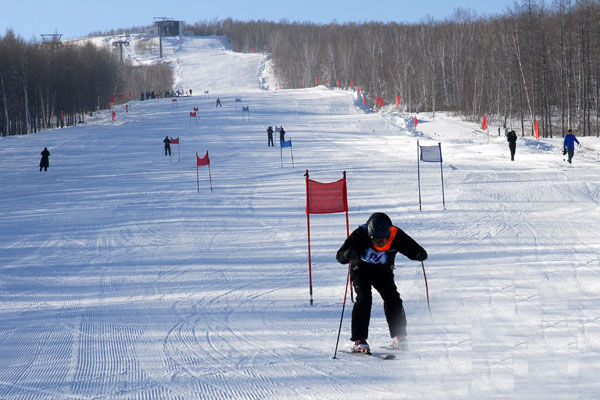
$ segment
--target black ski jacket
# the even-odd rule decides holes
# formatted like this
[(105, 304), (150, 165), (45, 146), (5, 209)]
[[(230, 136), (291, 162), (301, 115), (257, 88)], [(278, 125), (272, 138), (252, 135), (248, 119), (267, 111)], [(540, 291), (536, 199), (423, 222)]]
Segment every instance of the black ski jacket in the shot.
[[(423, 261), (427, 258), (427, 252), (414, 240), (398, 227), (392, 225), (388, 217), (391, 228), (391, 233), (390, 238), (384, 246), (380, 247), (376, 247), (368, 236), (367, 228), (367, 224), (362, 225), (355, 229), (345, 241), (336, 254), (336, 258), (339, 263), (344, 264), (352, 262), (352, 269), (363, 268), (368, 268), (370, 264), (383, 264), (393, 267), (396, 253), (400, 253), (412, 260)], [(369, 218), (374, 218), (375, 214)]]
[(508, 132), (506, 136), (507, 136), (507, 141), (511, 144), (516, 144), (517, 138), (517, 136), (514, 130)]

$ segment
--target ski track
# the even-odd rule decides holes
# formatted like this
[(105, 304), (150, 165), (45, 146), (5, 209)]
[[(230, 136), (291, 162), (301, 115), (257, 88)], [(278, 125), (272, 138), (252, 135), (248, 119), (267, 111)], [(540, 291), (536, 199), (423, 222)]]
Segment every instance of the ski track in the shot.
[[(587, 143), (571, 165), (559, 164), (561, 156), (519, 142), (516, 163), (508, 163), (504, 138), (481, 139), (466, 122), (421, 114), (417, 133), (406, 127), (411, 116), (364, 112), (353, 93), (324, 87), (285, 91), (259, 89), (267, 57), (260, 54), (235, 54), (221, 38), (192, 38), (164, 39), (164, 51), (173, 66), (178, 89), (194, 89), (194, 97), (130, 102), (129, 114), (118, 105), (116, 123), (102, 110), (82, 126), (1, 140), (0, 167), (5, 172), (0, 190), (5, 207), (0, 212), (0, 345), (0, 399), (346, 399), (359, 393), (363, 399), (597, 398), (600, 366), (600, 321), (597, 302), (600, 274), (598, 153)], [(308, 305), (308, 291), (304, 169), (318, 182), (335, 181), (347, 172), (351, 231), (374, 211), (386, 210), (398, 225), (426, 247), (432, 318), (427, 309), (421, 266), (398, 256), (395, 274), (409, 322), (409, 349), (390, 362), (338, 352), (338, 360), (332, 360), (345, 284), (345, 267), (335, 262), (335, 252), (346, 236), (343, 214), (311, 216), (312, 267), (315, 305)], [(446, 211), (442, 208), (439, 165), (421, 164), (422, 212), (418, 212), (416, 141), (443, 143)], [(376, 352), (389, 340), (380, 298), (374, 295), (369, 341)], [(294, 166), (287, 149), (267, 148), (266, 126), (283, 126), (293, 142)], [(214, 192), (210, 191), (206, 167), (200, 168), (198, 194), (193, 154), (210, 153)], [(36, 172), (38, 149), (51, 144), (51, 167), (46, 175)], [(162, 155), (161, 140), (165, 135), (182, 138), (170, 159)], [(351, 304), (347, 304), (339, 346), (349, 348)], [(131, 47), (124, 52), (140, 64), (150, 60)], [(188, 113), (193, 106), (199, 107), (199, 124), (190, 123)], [(223, 101), (223, 109), (214, 107), (217, 95)]]

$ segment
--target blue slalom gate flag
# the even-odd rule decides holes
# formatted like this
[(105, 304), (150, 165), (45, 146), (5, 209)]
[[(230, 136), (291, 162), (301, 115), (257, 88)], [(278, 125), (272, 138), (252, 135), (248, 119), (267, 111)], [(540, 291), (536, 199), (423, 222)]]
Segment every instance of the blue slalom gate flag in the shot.
[(281, 162), (281, 166), (283, 169), (283, 148), (288, 147), (290, 148), (290, 153), (292, 162), (292, 166), (294, 166), (293, 151), (291, 138), (287, 141), (280, 141), (280, 146)]

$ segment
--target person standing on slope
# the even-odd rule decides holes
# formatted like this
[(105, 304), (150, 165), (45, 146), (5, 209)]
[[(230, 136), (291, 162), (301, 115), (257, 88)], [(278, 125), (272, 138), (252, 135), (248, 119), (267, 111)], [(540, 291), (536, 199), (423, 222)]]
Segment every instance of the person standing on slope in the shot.
[(516, 133), (513, 129), (506, 134), (508, 143), (509, 143), (509, 147), (511, 155), (511, 161), (514, 161), (514, 156), (516, 151), (516, 147), (517, 137)]
[(274, 132), (272, 127), (270, 126), (269, 125), (267, 129), (268, 139), (268, 147), (274, 147), (273, 140), (273, 132)]
[(285, 133), (286, 133), (282, 125), (280, 128), (280, 143), (285, 141)]
[(170, 146), (171, 142), (168, 136), (166, 136), (164, 140), (163, 139), (164, 145), (165, 156), (171, 156), (171, 148)]
[(572, 134), (572, 130), (568, 128), (567, 135), (565, 135), (564, 139), (563, 148), (564, 146), (563, 155), (564, 155), (568, 153), (568, 162), (572, 164), (572, 159), (574, 155), (575, 141), (578, 145), (580, 144), (576, 137)]
[(49, 158), (50, 154), (49, 150), (45, 147), (43, 151), (41, 153), (41, 157), (39, 165), (40, 167), (40, 172), (41, 172), (43, 168), (46, 172), (49, 166)]
[(352, 311), (351, 338), (354, 343), (352, 352), (370, 353), (369, 346), (367, 342), (372, 302), (372, 287), (378, 291), (384, 302), (384, 310), (392, 342), (392, 347), (400, 348), (406, 339), (407, 334), (406, 327), (407, 323), (403, 304), (394, 281), (394, 262), (396, 253), (400, 252), (411, 260), (422, 261), (427, 260), (427, 252), (414, 240), (399, 228), (393, 225), (391, 219), (384, 213), (378, 212), (371, 215), (365, 224), (355, 229), (345, 241), (336, 254), (337, 261), (342, 264), (350, 263), (352, 281), (356, 294), (356, 300)]

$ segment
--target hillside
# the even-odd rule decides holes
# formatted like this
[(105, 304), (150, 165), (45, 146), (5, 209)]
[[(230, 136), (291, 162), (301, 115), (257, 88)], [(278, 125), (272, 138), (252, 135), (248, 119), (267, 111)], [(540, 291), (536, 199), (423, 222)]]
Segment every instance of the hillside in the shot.
[[(116, 120), (105, 110), (86, 125), (1, 139), (0, 282), (0, 399), (349, 399), (542, 399), (595, 398), (600, 391), (599, 255), (600, 140), (583, 137), (572, 166), (563, 162), (561, 139), (518, 142), (516, 161), (510, 162), (505, 138), (478, 134), (477, 127), (446, 114), (420, 115), (416, 131), (412, 127), (412, 115), (365, 112), (352, 92), (324, 88), (274, 90), (266, 55), (234, 53), (217, 37), (187, 38), (165, 44), (181, 89), (193, 89), (194, 96), (129, 103), (116, 109)], [(311, 179), (329, 183), (347, 173), (350, 230), (365, 222), (373, 211), (386, 211), (394, 222), (428, 250), (427, 271), (432, 317), (428, 310), (421, 264), (397, 256), (395, 275), (408, 318), (409, 348), (390, 362), (341, 352), (333, 359), (347, 269), (335, 261), (335, 253), (347, 235), (343, 214), (311, 215), (311, 229), (314, 305), (309, 302), (304, 170), (309, 169)], [(422, 208), (419, 212), (417, 177), (417, 140), (426, 145), (442, 143), (445, 210), (442, 206), (439, 164), (420, 164)], [(369, 342), (378, 352), (390, 342), (380, 299), (374, 293)], [(267, 147), (266, 126), (284, 126), (293, 151)], [(349, 350), (351, 304), (346, 305), (339, 349)], [(39, 154), (45, 146), (51, 151), (49, 171), (38, 172)], [(171, 157), (163, 156), (163, 137), (180, 137)], [(196, 168), (195, 155), (210, 154), (210, 167)], [(188, 114), (198, 106), (197, 122)], [(224, 107), (214, 107), (217, 96)]]

